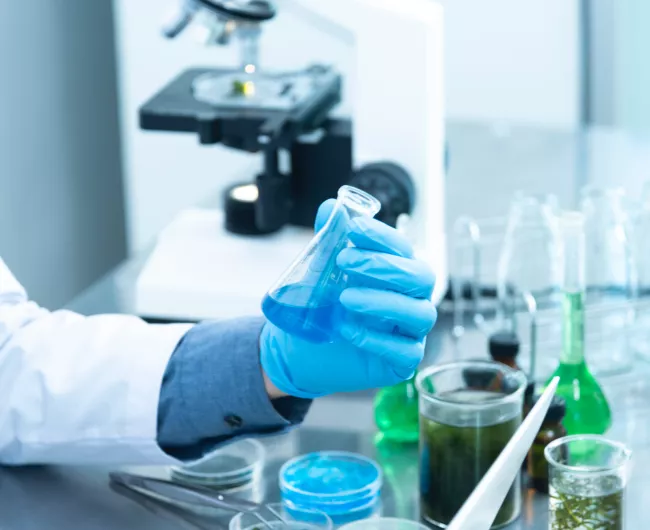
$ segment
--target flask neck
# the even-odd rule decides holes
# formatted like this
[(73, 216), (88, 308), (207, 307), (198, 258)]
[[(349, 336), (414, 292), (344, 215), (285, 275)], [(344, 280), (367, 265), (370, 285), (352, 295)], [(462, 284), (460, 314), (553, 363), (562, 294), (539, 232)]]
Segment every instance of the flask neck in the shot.
[(585, 360), (584, 351), (584, 340), (585, 336), (584, 323), (584, 291), (565, 291), (563, 294), (562, 309), (563, 317), (563, 343), (561, 359), (562, 364), (575, 366), (583, 364)]

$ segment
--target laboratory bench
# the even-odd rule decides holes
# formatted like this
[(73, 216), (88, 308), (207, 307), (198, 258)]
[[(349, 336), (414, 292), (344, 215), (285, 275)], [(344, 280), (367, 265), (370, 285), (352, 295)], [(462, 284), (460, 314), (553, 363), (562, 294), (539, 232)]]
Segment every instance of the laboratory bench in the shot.
[[(607, 131), (596, 131), (590, 134), (498, 125), (452, 124), (448, 128), (451, 150), (451, 171), (448, 179), (447, 218), (450, 223), (459, 215), (491, 216), (503, 214), (514, 190), (554, 191), (565, 205), (575, 204), (580, 186), (590, 181), (607, 182), (616, 175), (619, 146), (603, 150), (600, 135), (608, 136)], [(0, 468), (0, 530), (40, 528), (98, 530), (118, 529), (159, 530), (185, 528), (222, 528), (219, 522), (183, 521), (120, 495), (109, 487), (108, 469), (85, 467), (40, 467)], [(252, 498), (268, 501), (279, 501), (277, 475), (280, 465), (295, 455), (321, 450), (341, 450), (358, 452), (370, 456), (380, 463), (385, 473), (382, 495), (382, 514), (418, 519), (418, 456), (416, 447), (399, 447), (375, 442), (372, 392), (328, 397), (316, 400), (303, 426), (283, 436), (262, 440), (268, 450), (263, 479), (250, 493)], [(627, 443), (634, 451), (632, 472), (626, 506), (628, 528), (646, 528), (650, 495), (650, 365), (639, 360), (630, 373), (600, 380), (613, 408), (614, 424), (608, 436)], [(127, 261), (93, 285), (69, 304), (68, 308), (84, 314), (131, 313), (133, 285), (144, 258), (136, 258)], [(486, 336), (471, 326), (460, 339), (452, 337), (452, 316), (443, 312), (427, 343), (427, 362), (486, 357)], [(521, 517), (509, 529), (547, 529), (547, 498), (524, 489)], [(629, 166), (618, 168), (617, 182), (622, 183), (636, 172)], [(165, 474), (164, 468), (138, 470), (156, 475)], [(618, 140), (610, 138), (605, 144), (617, 145)]]

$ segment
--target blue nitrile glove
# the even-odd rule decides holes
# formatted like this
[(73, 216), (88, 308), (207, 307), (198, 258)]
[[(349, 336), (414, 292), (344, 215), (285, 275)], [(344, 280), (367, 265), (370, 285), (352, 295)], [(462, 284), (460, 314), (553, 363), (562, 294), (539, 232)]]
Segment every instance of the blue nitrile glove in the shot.
[[(340, 338), (332, 343), (311, 343), (290, 335), (270, 323), (264, 325), (260, 341), (262, 367), (270, 381), (281, 391), (294, 397), (311, 398), (339, 392), (355, 391), (392, 385), (410, 378), (423, 358), (425, 338), (436, 321), (436, 309), (430, 300), (434, 285), (434, 275), (427, 264), (414, 258), (411, 246), (396, 230), (374, 219), (359, 217), (349, 222), (349, 236), (355, 247), (345, 248), (338, 254), (337, 265), (349, 275), (348, 287), (339, 295), (342, 308), (338, 330)], [(316, 231), (320, 229), (329, 217), (335, 201), (329, 200), (320, 207), (316, 221)]]

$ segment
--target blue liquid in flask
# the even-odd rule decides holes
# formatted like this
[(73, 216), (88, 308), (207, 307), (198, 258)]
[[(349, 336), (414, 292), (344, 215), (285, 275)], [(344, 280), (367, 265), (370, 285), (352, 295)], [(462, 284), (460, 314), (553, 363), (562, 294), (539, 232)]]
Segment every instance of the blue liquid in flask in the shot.
[(286, 332), (304, 340), (315, 343), (325, 343), (334, 341), (335, 315), (339, 303), (340, 289), (336, 288), (328, 288), (315, 294), (314, 287), (300, 284), (292, 284), (280, 288), (275, 297), (270, 294), (266, 295), (262, 303), (262, 310), (267, 319)]
[(337, 338), (337, 316), (341, 307), (339, 297), (347, 283), (347, 277), (336, 265), (338, 254), (345, 248), (352, 244), (349, 238), (351, 220), (362, 216), (372, 217), (380, 210), (380, 204), (377, 199), (359, 189), (348, 186), (344, 186), (339, 189), (337, 200), (326, 223), (311, 241), (291, 267), (287, 270), (277, 284), (267, 294), (262, 303), (262, 310), (267, 319), (282, 330), (301, 339), (315, 343), (325, 343), (334, 342)]

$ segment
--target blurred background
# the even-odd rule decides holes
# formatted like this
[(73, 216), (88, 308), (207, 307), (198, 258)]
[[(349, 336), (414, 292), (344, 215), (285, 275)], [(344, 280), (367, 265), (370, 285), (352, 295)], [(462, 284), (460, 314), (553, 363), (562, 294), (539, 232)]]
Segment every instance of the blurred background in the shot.
[[(0, 86), (0, 254), (36, 300), (47, 307), (59, 307), (126, 258), (145, 251), (177, 211), (219, 193), (227, 183), (250, 171), (251, 157), (222, 147), (200, 147), (193, 135), (149, 134), (138, 129), (138, 107), (183, 69), (193, 65), (210, 66), (235, 64), (235, 49), (202, 47), (190, 39), (170, 41), (161, 38), (161, 25), (171, 2), (156, 0), (23, 0), (0, 2), (0, 55), (3, 74)], [(526, 131), (596, 132), (590, 142), (606, 136), (610, 147), (621, 134), (643, 138), (650, 129), (650, 61), (650, 2), (643, 0), (444, 0), (446, 118), (452, 167), (465, 167), (474, 175), (476, 195), (493, 185), (500, 168), (481, 156), (491, 150), (486, 134), (498, 141), (515, 136), (529, 154), (536, 149)], [(320, 57), (324, 49), (332, 60), (345, 61), (350, 49), (345, 36), (323, 32), (318, 38), (300, 10), (278, 1), (279, 18), (265, 30), (263, 54), (274, 57), (274, 66), (287, 69)], [(522, 182), (544, 188), (546, 175), (554, 169), (541, 165), (538, 170), (521, 175)], [(586, 162), (609, 169), (607, 178), (621, 176), (616, 153), (601, 163), (598, 158)], [(468, 183), (449, 181), (448, 193), (461, 203)], [(645, 175), (637, 175), (639, 184), (650, 176), (650, 168)], [(309, 46), (292, 46), (290, 41), (309, 42)], [(516, 164), (518, 160), (505, 158), (501, 163)]]

